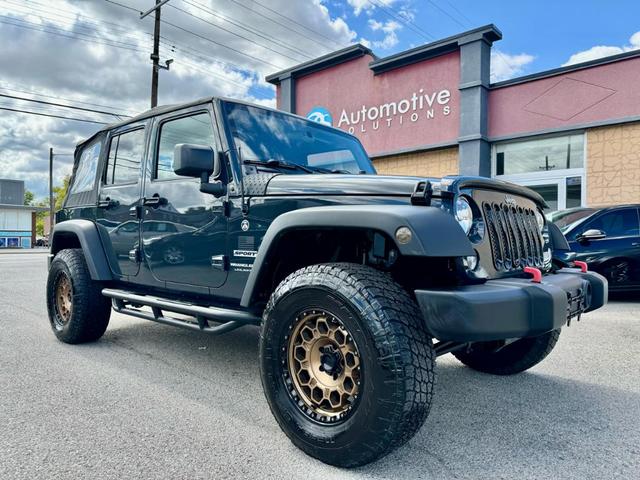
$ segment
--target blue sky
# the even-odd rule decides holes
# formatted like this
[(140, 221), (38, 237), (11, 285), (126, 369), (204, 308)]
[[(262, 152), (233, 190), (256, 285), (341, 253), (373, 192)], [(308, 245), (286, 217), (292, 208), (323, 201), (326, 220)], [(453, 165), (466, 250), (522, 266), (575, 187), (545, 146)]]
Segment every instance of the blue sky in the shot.
[[(382, 0), (334, 0), (326, 3), (332, 14), (343, 16), (350, 27), (366, 39), (380, 39), (382, 31), (371, 31), (370, 22), (372, 18), (379, 22), (396, 21), (389, 12), (399, 15), (404, 10), (413, 17), (413, 23), (436, 38), (442, 38), (481, 25), (493, 23), (503, 32), (503, 39), (493, 46), (506, 55), (527, 55), (534, 58), (524, 63), (518, 74), (532, 73), (557, 67), (567, 62), (573, 54), (600, 46), (622, 49), (631, 46), (630, 37), (640, 30), (640, 1), (587, 1), (567, 0), (545, 1), (445, 0), (387, 0), (388, 8), (381, 8)], [(389, 49), (374, 48), (377, 54), (384, 55), (403, 50), (429, 41), (415, 31), (403, 24), (396, 32), (398, 43)], [(362, 5), (363, 9), (356, 15), (357, 5)], [(616, 53), (613, 49), (603, 51)]]

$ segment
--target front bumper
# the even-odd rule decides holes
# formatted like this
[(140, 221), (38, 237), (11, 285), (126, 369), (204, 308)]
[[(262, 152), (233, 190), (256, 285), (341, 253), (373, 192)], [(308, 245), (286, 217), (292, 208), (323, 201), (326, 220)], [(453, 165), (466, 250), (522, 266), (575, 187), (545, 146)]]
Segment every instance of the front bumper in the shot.
[(490, 280), (483, 284), (463, 286), (447, 289), (416, 290), (415, 294), (428, 330), (436, 338), (442, 341), (464, 342), (498, 340), (539, 335), (563, 326), (570, 318), (601, 307), (606, 303), (608, 292), (607, 281), (597, 273), (591, 272), (582, 273), (579, 269), (565, 268), (554, 274), (544, 275), (541, 283), (534, 283), (526, 279), (512, 279)]

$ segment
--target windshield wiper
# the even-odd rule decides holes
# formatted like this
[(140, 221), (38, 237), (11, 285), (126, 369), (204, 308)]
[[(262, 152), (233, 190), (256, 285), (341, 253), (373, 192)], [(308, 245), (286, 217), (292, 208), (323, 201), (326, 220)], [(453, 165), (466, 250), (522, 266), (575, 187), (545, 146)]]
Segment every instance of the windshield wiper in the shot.
[(299, 164), (287, 162), (281, 160), (271, 159), (264, 161), (258, 160), (247, 159), (243, 160), (243, 164), (260, 165), (265, 166), (271, 168), (280, 168), (303, 171), (307, 173), (316, 173), (312, 169)]

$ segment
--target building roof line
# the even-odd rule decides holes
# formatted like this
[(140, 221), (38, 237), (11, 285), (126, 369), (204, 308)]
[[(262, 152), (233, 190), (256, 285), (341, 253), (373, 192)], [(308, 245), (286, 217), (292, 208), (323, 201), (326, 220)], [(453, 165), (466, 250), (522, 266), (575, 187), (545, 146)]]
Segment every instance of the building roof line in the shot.
[(510, 79), (490, 84), (490, 89), (495, 89), (514, 85), (544, 78), (560, 75), (566, 73), (608, 64), (637, 57), (640, 57), (640, 49), (600, 58), (583, 62), (560, 67)]
[(490, 44), (502, 38), (502, 33), (494, 24), (489, 24), (454, 35), (401, 52), (387, 57), (374, 60), (368, 65), (375, 74), (379, 74), (393, 69), (402, 67), (457, 50), (460, 46), (473, 41), (484, 40)]
[(462, 45), (469, 42), (482, 39), (490, 43), (502, 39), (502, 32), (493, 24), (489, 24), (466, 31), (395, 54), (382, 58), (378, 58), (371, 49), (361, 44), (356, 44), (266, 76), (265, 81), (276, 85), (288, 77), (298, 77), (329, 68), (365, 55), (370, 55), (373, 59), (368, 66), (377, 74), (457, 50)]
[(370, 55), (375, 59), (377, 58), (369, 48), (363, 45), (358, 43), (308, 61), (280, 71), (276, 72), (265, 77), (266, 81), (273, 84), (279, 84), (284, 79), (291, 76), (299, 76), (328, 68), (353, 59), (366, 55)]

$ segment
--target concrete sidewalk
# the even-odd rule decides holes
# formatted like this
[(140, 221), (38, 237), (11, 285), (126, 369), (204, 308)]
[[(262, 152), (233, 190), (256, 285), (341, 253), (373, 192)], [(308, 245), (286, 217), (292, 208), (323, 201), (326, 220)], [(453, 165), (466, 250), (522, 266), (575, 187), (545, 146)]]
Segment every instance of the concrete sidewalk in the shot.
[(49, 247), (38, 247), (33, 249), (9, 248), (4, 248), (0, 249), (0, 255), (7, 254), (45, 254), (49, 253)]

